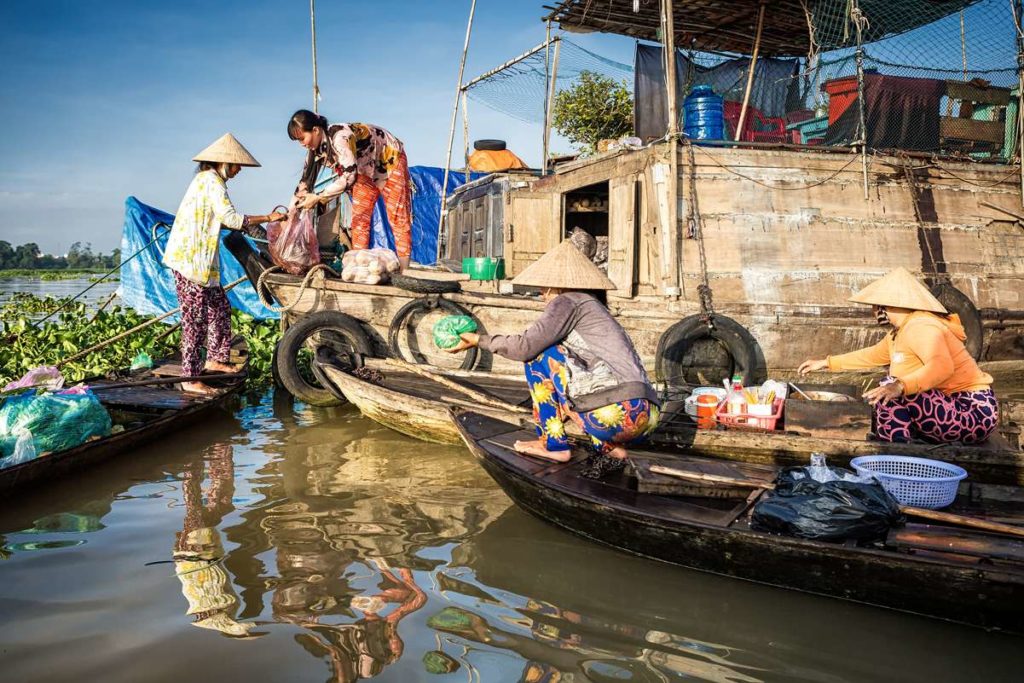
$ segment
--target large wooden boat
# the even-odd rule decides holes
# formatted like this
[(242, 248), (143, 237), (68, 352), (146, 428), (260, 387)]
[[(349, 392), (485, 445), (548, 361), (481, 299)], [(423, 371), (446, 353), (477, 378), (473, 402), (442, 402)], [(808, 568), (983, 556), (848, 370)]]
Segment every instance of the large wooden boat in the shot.
[[(637, 492), (635, 481), (625, 473), (597, 482), (577, 474), (585, 455), (577, 452), (568, 463), (544, 462), (515, 453), (510, 446), (514, 440), (531, 436), (516, 425), (468, 411), (455, 411), (454, 418), (469, 449), (501, 488), (522, 508), (544, 520), (582, 536), (636, 554), (716, 574), (991, 628), (1024, 634), (1024, 543), (1021, 539), (937, 525), (911, 524), (892, 529), (883, 541), (867, 544), (822, 542), (770, 534), (750, 529), (749, 512), (757, 494), (739, 498), (712, 497), (698, 490), (681, 496)], [(976, 485), (965, 512), (1021, 525), (1021, 489)], [(705, 466), (693, 459), (646, 452), (645, 457), (680, 468), (698, 469)], [(767, 471), (747, 475), (760, 480), (772, 475)]]
[[(846, 465), (853, 457), (883, 453), (941, 459), (961, 465), (970, 473), (971, 481), (1024, 486), (1024, 452), (1017, 444), (1020, 423), (1024, 423), (1024, 402), (1004, 400), (1001, 404), (1002, 431), (982, 446), (889, 443), (781, 430), (768, 432), (733, 429), (699, 429), (683, 409), (682, 401), (670, 400), (664, 403), (660, 425), (650, 437), (648, 448), (660, 451), (714, 456), (738, 462), (774, 466), (807, 464), (812, 453), (826, 453), (835, 463)], [(528, 424), (532, 418), (528, 388), (523, 380), (482, 373), (459, 371), (438, 372), (393, 359), (383, 360), (369, 359), (364, 366), (374, 371), (374, 382), (351, 374), (350, 370), (327, 361), (318, 364), (329, 386), (339, 397), (354, 404), (367, 417), (387, 427), (417, 439), (437, 443), (461, 443), (461, 437), (450, 417), (449, 409), (469, 407), (485, 415), (513, 423)], [(570, 434), (580, 436), (572, 423), (567, 424)]]
[(180, 365), (173, 361), (157, 362), (152, 369), (120, 373), (116, 379), (99, 379), (86, 382), (111, 416), (114, 430), (109, 436), (93, 439), (71, 449), (41, 455), (32, 460), (0, 470), (0, 493), (10, 496), (36, 488), (49, 482), (98, 465), (105, 461), (136, 452), (139, 447), (150, 441), (174, 433), (195, 421), (206, 417), (227, 405), (244, 388), (247, 372), (247, 354), (244, 340), (237, 337), (232, 350), (233, 363), (244, 359), (243, 371), (208, 381), (217, 389), (216, 395), (204, 396), (184, 392), (179, 389)]

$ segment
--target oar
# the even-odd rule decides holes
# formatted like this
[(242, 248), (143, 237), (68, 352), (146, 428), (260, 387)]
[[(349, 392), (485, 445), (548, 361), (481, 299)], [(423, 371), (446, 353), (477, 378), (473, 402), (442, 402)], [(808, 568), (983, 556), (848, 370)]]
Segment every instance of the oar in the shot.
[[(179, 312), (182, 310), (178, 307), (150, 320), (144, 322), (111, 338), (77, 353), (56, 363), (56, 367), (60, 368), (68, 363), (83, 357), (91, 353), (153, 325)], [(224, 291), (228, 291), (247, 279), (246, 275), (225, 286)]]
[(90, 385), (91, 390), (96, 391), (153, 385), (182, 383), (185, 382), (204, 382), (212, 380), (240, 379), (246, 377), (247, 373), (241, 372), (236, 373), (221, 373), (179, 377), (178, 376), (153, 378), (139, 381), (107, 384)]
[(532, 414), (531, 410), (497, 399), (453, 381), (437, 372), (431, 371), (419, 365), (399, 359), (389, 358), (387, 364), (400, 368), (427, 378), (473, 399), (484, 405), (523, 414)]
[[(899, 509), (904, 515), (942, 522), (953, 525), (970, 527), (1001, 534), (1024, 537), (1024, 528), (961, 515), (901, 505)], [(718, 484), (772, 490), (776, 488), (774, 484), (750, 479), (698, 473), (660, 465), (652, 465), (650, 471), (659, 474), (707, 484)]]

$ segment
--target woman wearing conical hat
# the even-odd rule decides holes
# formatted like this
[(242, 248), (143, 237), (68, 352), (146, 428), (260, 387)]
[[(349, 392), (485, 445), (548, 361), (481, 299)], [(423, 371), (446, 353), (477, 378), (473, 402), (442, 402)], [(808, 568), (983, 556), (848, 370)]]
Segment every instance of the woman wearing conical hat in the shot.
[[(222, 227), (239, 230), (265, 222), (284, 219), (285, 214), (243, 215), (236, 211), (227, 193), (226, 182), (238, 174), (243, 166), (261, 166), (255, 159), (229, 132), (192, 158), (198, 162), (197, 170), (179, 206), (165, 250), (164, 264), (173, 271), (181, 312), (182, 327), (181, 346), (183, 377), (197, 377), (204, 369), (216, 372), (233, 372), (236, 368), (228, 364), (231, 338), (229, 305), (220, 281), (218, 266), (219, 233)], [(200, 381), (182, 383), (184, 391), (202, 394), (216, 393), (215, 389)], [(207, 350), (205, 365), (202, 356), (203, 347)]]
[(998, 421), (998, 403), (991, 389), (992, 377), (981, 370), (964, 345), (966, 336), (957, 314), (950, 315), (930, 291), (907, 270), (898, 268), (866, 287), (851, 298), (853, 302), (872, 305), (879, 324), (892, 326), (893, 330), (874, 346), (820, 360), (806, 360), (799, 368), (800, 374), (825, 369), (834, 371), (864, 369), (889, 365), (889, 375), (864, 397), (875, 406), (875, 432), (881, 440), (901, 442), (919, 439), (934, 443), (962, 442), (975, 443), (985, 441), (996, 428)]
[(627, 446), (641, 440), (656, 427), (659, 417), (658, 396), (650, 383), (630, 339), (593, 292), (615, 289), (615, 285), (567, 239), (523, 271), (512, 283), (540, 288), (547, 306), (539, 319), (520, 335), (462, 335), (463, 342), (450, 351), (457, 352), (475, 345), (512, 360), (524, 362), (538, 427), (539, 440), (515, 442), (516, 451), (564, 463), (571, 457), (564, 427), (564, 418), (574, 419), (590, 436), (595, 452), (582, 474), (594, 478), (623, 467)]

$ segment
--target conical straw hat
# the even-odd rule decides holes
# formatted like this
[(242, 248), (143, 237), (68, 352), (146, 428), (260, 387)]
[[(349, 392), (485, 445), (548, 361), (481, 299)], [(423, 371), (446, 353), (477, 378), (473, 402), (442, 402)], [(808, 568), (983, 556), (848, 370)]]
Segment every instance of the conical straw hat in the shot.
[(853, 302), (872, 305), (894, 307), (945, 314), (949, 313), (939, 300), (912, 274), (904, 268), (900, 267), (890, 272), (883, 277), (869, 284), (848, 300)]
[(575, 290), (616, 290), (614, 283), (575, 246), (569, 240), (565, 240), (548, 252), (512, 280), (513, 284), (537, 287), (545, 287)]
[(197, 162), (202, 161), (237, 164), (241, 166), (260, 167), (260, 163), (251, 155), (231, 133), (227, 133), (196, 155), (192, 160)]

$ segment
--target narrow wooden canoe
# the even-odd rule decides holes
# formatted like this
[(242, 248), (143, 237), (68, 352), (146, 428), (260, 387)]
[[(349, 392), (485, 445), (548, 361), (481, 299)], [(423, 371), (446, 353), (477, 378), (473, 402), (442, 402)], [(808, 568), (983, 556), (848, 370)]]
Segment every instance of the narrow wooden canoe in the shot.
[[(42, 455), (32, 460), (0, 470), (0, 494), (15, 495), (53, 480), (97, 465), (106, 460), (131, 453), (145, 443), (167, 434), (177, 432), (190, 423), (207, 416), (232, 400), (244, 386), (248, 364), (247, 351), (244, 340), (237, 338), (233, 346), (232, 354), (235, 363), (244, 359), (243, 370), (233, 377), (208, 382), (219, 390), (213, 396), (201, 396), (181, 391), (178, 384), (172, 383), (175, 375), (180, 376), (180, 366), (172, 360), (156, 363), (152, 369), (127, 373), (116, 379), (100, 379), (86, 382), (110, 414), (115, 431), (106, 437), (94, 439), (71, 449)], [(124, 386), (153, 380), (169, 382), (137, 386)]]
[[(650, 449), (714, 456), (742, 462), (767, 465), (800, 465), (808, 463), (811, 453), (825, 453), (833, 464), (846, 466), (853, 457), (883, 453), (931, 458), (956, 463), (968, 470), (971, 481), (1017, 486), (1024, 485), (1024, 451), (1008, 447), (1002, 438), (982, 446), (879, 443), (875, 441), (817, 437), (781, 432), (760, 432), (720, 429), (699, 431), (683, 411), (681, 402), (675, 401), (664, 405), (660, 426), (649, 438)], [(364, 415), (396, 431), (421, 440), (438, 443), (460, 443), (459, 435), (449, 417), (448, 408), (473, 406), (482, 413), (513, 423), (530, 417), (528, 389), (524, 381), (489, 373), (428, 370), (434, 377), (418, 374), (408, 364), (387, 360), (368, 359), (366, 366), (380, 371), (382, 379), (379, 385), (354, 377), (339, 366), (320, 365), (337, 395), (357, 406)], [(483, 405), (472, 393), (481, 393), (497, 400), (495, 404)], [(503, 408), (498, 402), (516, 405)], [(441, 384), (445, 378), (453, 384)]]
[[(853, 543), (833, 544), (769, 534), (750, 529), (749, 512), (755, 495), (735, 499), (638, 493), (633, 478), (624, 473), (596, 482), (577, 474), (587, 453), (575, 452), (569, 463), (553, 463), (519, 455), (510, 448), (513, 441), (530, 436), (517, 425), (469, 411), (453, 410), (453, 419), (471, 452), (502, 489), (522, 508), (544, 520), (582, 536), (639, 555), (721, 575), (995, 629), (1024, 634), (1024, 542), (1008, 537), (942, 526), (914, 524), (892, 530), (886, 540), (862, 546)], [(999, 512), (985, 498), (990, 487), (976, 485), (968, 513), (996, 515), (1003, 521), (1022, 523), (1020, 491), (1002, 492), (1011, 502)], [(671, 454), (645, 453), (646, 457), (684, 468)]]
[[(379, 384), (353, 376), (337, 365), (320, 362), (319, 367), (331, 390), (357, 407), (364, 416), (398, 432), (423, 441), (445, 444), (461, 444), (461, 438), (448, 412), (449, 407), (472, 407), (482, 413), (496, 417), (527, 418), (531, 411), (517, 404), (530, 401), (526, 381), (484, 373), (449, 371), (437, 380), (416, 373), (407, 363), (367, 358), (365, 367), (377, 371), (381, 380)], [(482, 402), (481, 395), (494, 400), (493, 406)], [(450, 384), (441, 384), (440, 379), (447, 379)]]

